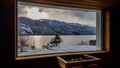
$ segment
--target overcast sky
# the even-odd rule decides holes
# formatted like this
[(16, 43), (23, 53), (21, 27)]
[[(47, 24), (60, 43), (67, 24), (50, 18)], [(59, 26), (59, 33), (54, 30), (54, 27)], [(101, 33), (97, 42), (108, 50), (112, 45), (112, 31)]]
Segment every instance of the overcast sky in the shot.
[[(30, 14), (30, 11), (34, 11), (32, 10), (36, 11), (30, 15), (34, 15), (36, 16), (34, 17), (38, 17), (35, 19), (42, 19), (42, 18), (56, 20), (64, 21), (65, 22), (78, 23), (88, 25), (97, 27), (96, 26), (96, 12), (90, 11), (84, 11), (70, 10), (66, 9), (68, 8), (64, 9), (58, 9), (54, 8), (42, 7), (35, 6), (25, 5), (18, 4), (18, 17), (27, 17), (31, 18), (33, 17), (29, 17), (31, 16), (27, 14)], [(35, 15), (35, 14), (38, 14), (36, 13), (40, 14), (41, 12), (41, 15), (44, 13), (46, 14), (43, 14), (47, 16), (40, 17), (42, 16), (38, 15), (40, 16)]]

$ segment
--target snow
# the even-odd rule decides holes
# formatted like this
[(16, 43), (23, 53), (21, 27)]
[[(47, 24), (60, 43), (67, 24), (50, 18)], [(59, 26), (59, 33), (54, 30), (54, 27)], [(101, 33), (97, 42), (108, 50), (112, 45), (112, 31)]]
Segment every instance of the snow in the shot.
[[(33, 34), (33, 31), (31, 30), (32, 29), (24, 24), (20, 23), (18, 25), (19, 28), (18, 29), (20, 33), (22, 33), (22, 34), (27, 34), (27, 32)], [(28, 31), (26, 32), (26, 31)]]
[(30, 55), (43, 54), (57, 53), (70, 52), (83, 51), (88, 51), (97, 50), (97, 47), (93, 45), (73, 45), (69, 46), (69, 45), (64, 46), (60, 45), (62, 46), (56, 46), (49, 49), (32, 49), (29, 47), (24, 48), (25, 52), (20, 52), (19, 50), (21, 49), (18, 49), (18, 56), (26, 56)]
[(87, 50), (91, 51), (89, 50), (95, 50), (96, 48), (96, 46), (84, 45), (75, 45), (71, 46), (66, 46), (54, 47), (50, 49), (56, 50), (60, 50), (61, 52), (61, 50), (66, 52), (69, 51), (89, 51)]

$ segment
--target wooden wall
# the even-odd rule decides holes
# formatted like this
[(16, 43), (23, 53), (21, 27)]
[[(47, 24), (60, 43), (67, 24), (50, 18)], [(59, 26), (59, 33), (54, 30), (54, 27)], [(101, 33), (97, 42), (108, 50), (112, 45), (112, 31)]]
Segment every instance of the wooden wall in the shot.
[(112, 68), (118, 68), (116, 66), (120, 67), (119, 65), (120, 57), (120, 48), (119, 50), (120, 42), (120, 29), (119, 31), (120, 28), (118, 24), (120, 23), (120, 16), (119, 18), (120, 14), (120, 7), (119, 9), (120, 6), (119, 6), (115, 8), (112, 8), (110, 9), (111, 13), (111, 18), (110, 16), (111, 20), (110, 18), (111, 24), (110, 23), (111, 30), (110, 34), (111, 34), (110, 38), (111, 37), (110, 41), (111, 40), (110, 44), (111, 46), (111, 52), (110, 52), (112, 57), (110, 58), (112, 58), (112, 62), (115, 67)]
[(86, 8), (99, 9), (107, 9), (118, 5), (119, 1), (117, 0), (18, 0), (21, 1), (28, 2), (37, 3), (48, 4), (57, 5), (64, 6), (77, 7)]
[[(2, 0), (2, 2), (0, 2), (1, 13), (1, 17), (0, 21), (1, 25), (1, 41), (2, 39), (0, 46), (1, 46), (0, 53), (0, 67), (3, 68), (7, 68), (8, 65), (8, 67), (23, 68), (59, 68), (59, 64), (58, 66), (57, 61), (55, 57), (39, 59), (23, 60), (15, 61), (14, 50), (15, 52), (14, 43), (14, 20), (15, 18), (14, 13), (15, 13), (14, 11), (15, 7), (14, 9), (15, 4), (14, 0), (4, 0), (4, 1)], [(110, 30), (111, 28), (110, 33), (110, 38), (111, 36), (110, 43), (111, 49), (110, 53), (104, 54), (105, 53), (101, 54), (91, 54), (93, 55), (101, 58), (102, 60), (102, 62), (103, 68), (118, 68), (114, 66), (117, 66), (117, 61), (120, 59), (118, 59), (120, 56), (118, 55), (119, 53), (119, 47), (118, 49), (119, 43), (119, 37), (120, 33), (119, 30), (120, 28), (118, 24), (119, 22), (120, 11), (119, 7), (113, 7), (115, 8), (110, 8), (111, 19)], [(30, 1), (32, 0), (28, 0)], [(74, 0), (76, 1), (78, 0)]]

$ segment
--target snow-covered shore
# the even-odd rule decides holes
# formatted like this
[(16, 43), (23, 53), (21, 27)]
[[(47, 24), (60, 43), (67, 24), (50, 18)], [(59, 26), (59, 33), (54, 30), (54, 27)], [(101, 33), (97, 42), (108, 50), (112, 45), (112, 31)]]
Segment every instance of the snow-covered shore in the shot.
[(61, 46), (63, 45), (59, 46), (58, 48), (58, 46), (50, 48), (51, 49), (32, 49), (29, 47), (25, 48), (25, 52), (20, 52), (18, 48), (18, 56), (26, 56), (30, 55), (43, 54), (57, 53), (67, 52), (71, 52), (80, 51), (88, 51), (97, 50), (97, 47), (93, 45), (74, 45), (70, 46), (66, 45), (68, 46)]

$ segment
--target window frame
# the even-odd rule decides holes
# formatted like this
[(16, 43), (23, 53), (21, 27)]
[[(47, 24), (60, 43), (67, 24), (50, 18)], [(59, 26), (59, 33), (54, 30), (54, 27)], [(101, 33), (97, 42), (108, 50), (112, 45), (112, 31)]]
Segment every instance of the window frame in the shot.
[[(60, 3), (60, 4), (56, 2), (57, 3), (53, 2), (53, 3), (49, 1), (43, 1), (39, 0), (41, 1), (33, 0), (24, 0), (26, 1), (22, 0), (14, 0), (16, 1), (15, 6), (15, 10), (16, 8), (15, 13), (15, 59), (17, 60), (28, 59), (37, 58), (52, 57), (65, 55), (69, 55), (82, 54), (86, 54), (101, 53), (105, 53), (110, 52), (110, 25), (109, 27), (110, 23), (110, 15), (108, 10), (104, 10), (99, 8), (100, 7), (96, 8), (95, 8), (91, 6), (87, 7), (84, 5), (82, 6), (78, 5), (74, 6), (76, 5), (74, 3), (73, 6), (68, 5), (70, 4), (64, 3)], [(78, 8), (94, 9), (98, 9), (101, 10), (103, 17), (102, 15), (103, 19), (102, 21), (103, 23), (102, 24), (103, 28), (102, 29), (103, 33), (101, 35), (102, 38), (101, 39), (103, 43), (102, 44), (102, 50), (92, 51), (88, 51), (78, 52), (64, 53), (49, 54), (44, 55), (40, 55), (26, 56), (20, 56), (20, 58), (17, 54), (17, 40), (18, 42), (17, 37), (17, 25), (16, 27), (17, 23), (16, 25), (17, 19), (17, 3), (18, 1), (25, 2), (35, 3), (39, 4), (43, 4), (57, 6), (69, 7)]]

